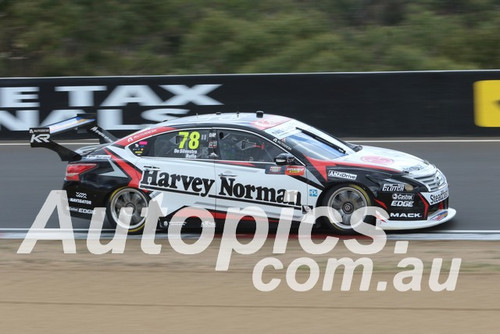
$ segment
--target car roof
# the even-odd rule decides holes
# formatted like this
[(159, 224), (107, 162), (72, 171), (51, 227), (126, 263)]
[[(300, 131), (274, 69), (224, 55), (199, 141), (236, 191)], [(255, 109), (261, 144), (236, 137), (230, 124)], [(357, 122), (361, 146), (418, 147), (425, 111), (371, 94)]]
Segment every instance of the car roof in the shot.
[(175, 129), (179, 129), (193, 127), (230, 127), (251, 129), (257, 132), (263, 133), (263, 131), (292, 120), (293, 119), (283, 116), (267, 114), (260, 112), (254, 113), (223, 113), (207, 114), (184, 117), (159, 123), (155, 125), (138, 131), (117, 140), (113, 144), (124, 147), (139, 140), (158, 134)]
[(248, 127), (260, 130), (264, 130), (286, 122), (292, 119), (287, 117), (278, 115), (268, 114), (259, 111), (255, 113), (222, 113), (206, 114), (184, 117), (159, 123), (157, 126), (177, 127), (190, 126), (219, 126), (236, 125), (242, 127)]

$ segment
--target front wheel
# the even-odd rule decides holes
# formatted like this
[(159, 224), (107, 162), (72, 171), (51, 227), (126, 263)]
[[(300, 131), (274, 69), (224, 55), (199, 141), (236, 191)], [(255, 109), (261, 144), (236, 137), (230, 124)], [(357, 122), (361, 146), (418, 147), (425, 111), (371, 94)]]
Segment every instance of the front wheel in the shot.
[(146, 218), (141, 216), (142, 209), (148, 206), (149, 202), (149, 197), (140, 190), (133, 188), (126, 187), (115, 190), (108, 199), (106, 213), (109, 221), (114, 228), (119, 224), (123, 224), (119, 220), (120, 212), (122, 208), (131, 208), (132, 212), (128, 229), (129, 234), (140, 234), (144, 229)]
[(321, 205), (333, 208), (335, 210), (340, 214), (341, 222), (331, 218), (323, 217), (323, 225), (334, 233), (341, 234), (356, 234), (351, 221), (352, 215), (356, 210), (370, 206), (372, 202), (371, 197), (364, 189), (357, 185), (353, 184), (345, 184), (329, 189), (321, 201)]

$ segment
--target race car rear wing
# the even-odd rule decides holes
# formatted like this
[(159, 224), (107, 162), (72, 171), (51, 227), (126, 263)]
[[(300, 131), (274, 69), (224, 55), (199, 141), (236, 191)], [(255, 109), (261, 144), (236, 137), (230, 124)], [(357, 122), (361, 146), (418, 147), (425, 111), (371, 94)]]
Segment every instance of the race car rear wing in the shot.
[(80, 133), (82, 132), (86, 132), (91, 134), (98, 138), (101, 144), (114, 142), (116, 138), (108, 132), (97, 125), (96, 114), (79, 114), (79, 115), (69, 119), (42, 127), (29, 128), (30, 138), (30, 147), (44, 147), (54, 151), (58, 154), (62, 161), (68, 161), (77, 160), (82, 157), (74, 151), (57, 143), (52, 140), (52, 135), (63, 133), (71, 130), (75, 130)]

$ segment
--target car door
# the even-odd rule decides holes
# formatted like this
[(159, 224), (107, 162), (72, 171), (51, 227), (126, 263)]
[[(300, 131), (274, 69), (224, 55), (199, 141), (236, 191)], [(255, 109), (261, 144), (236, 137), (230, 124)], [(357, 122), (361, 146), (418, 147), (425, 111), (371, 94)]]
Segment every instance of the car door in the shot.
[(207, 128), (192, 128), (167, 132), (135, 143), (131, 150), (138, 156), (137, 165), (142, 171), (139, 187), (150, 192), (152, 198), (160, 193), (164, 194), (162, 206), (168, 208), (168, 216), (187, 206), (201, 207), (210, 210), (215, 210), (215, 194), (216, 190), (214, 162), (209, 138), (211, 129)]
[(307, 200), (307, 189), (306, 168), (299, 162), (293, 166), (279, 166), (274, 162), (274, 158), (285, 151), (264, 137), (245, 130), (218, 128), (217, 132), (218, 146), (218, 158), (215, 162), (216, 186), (216, 210), (224, 212), (231, 207), (243, 208), (250, 206), (257, 206), (263, 208), (268, 218), (279, 219), (282, 208), (294, 208), (294, 219), (300, 219)]

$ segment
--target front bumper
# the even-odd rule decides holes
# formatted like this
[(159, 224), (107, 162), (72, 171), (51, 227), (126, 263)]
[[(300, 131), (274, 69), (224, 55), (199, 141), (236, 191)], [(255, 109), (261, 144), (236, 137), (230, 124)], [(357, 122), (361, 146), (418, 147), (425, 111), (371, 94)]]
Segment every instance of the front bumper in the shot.
[(446, 222), (452, 219), (456, 214), (456, 210), (452, 208), (447, 208), (436, 212), (429, 216), (427, 220), (381, 220), (377, 219), (377, 226), (385, 230), (406, 230), (426, 228), (438, 225)]

